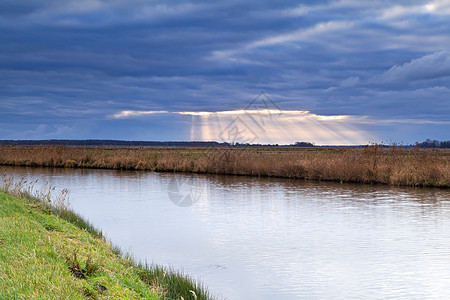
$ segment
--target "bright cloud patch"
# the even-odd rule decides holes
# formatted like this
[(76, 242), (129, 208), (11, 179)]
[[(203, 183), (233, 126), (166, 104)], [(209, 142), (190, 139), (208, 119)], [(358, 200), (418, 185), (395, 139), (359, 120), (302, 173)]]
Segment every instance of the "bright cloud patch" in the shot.
[[(240, 110), (210, 112), (202, 111), (171, 112), (170, 114), (192, 116), (190, 140), (197, 141), (213, 141), (233, 143), (289, 144), (299, 141), (307, 141), (322, 145), (344, 145), (365, 144), (375, 138), (357, 127), (361, 119), (345, 115), (318, 115), (308, 111), (271, 109), (246, 109)], [(114, 115), (114, 118), (129, 118), (164, 113), (170, 113), (165, 111), (122, 111)]]
[(155, 114), (168, 113), (168, 111), (141, 111), (129, 110), (125, 110), (123, 111), (122, 111), (113, 115), (114, 118), (117, 119), (127, 118), (140, 116), (147, 115)]
[(442, 15), (450, 15), (450, 1), (446, 0), (438, 0), (428, 4), (425, 6), (427, 11), (431, 13)]
[(297, 141), (315, 142), (316, 144), (325, 145), (329, 144), (340, 145), (363, 144), (368, 143), (373, 137), (356, 126), (352, 117), (343, 115), (337, 116), (326, 116), (318, 115), (305, 111), (290, 111), (250, 110), (248, 111), (237, 111), (221, 112), (210, 114), (193, 115), (192, 119), (191, 140), (199, 140), (208, 141), (215, 140), (220, 142), (239, 143), (284, 144), (291, 144)]

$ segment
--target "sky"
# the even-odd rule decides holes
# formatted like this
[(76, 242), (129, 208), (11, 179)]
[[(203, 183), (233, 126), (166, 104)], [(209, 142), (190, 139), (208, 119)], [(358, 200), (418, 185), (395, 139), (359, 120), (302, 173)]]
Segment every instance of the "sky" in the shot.
[(301, 1), (231, 0), (227, 1), (75, 0), (0, 0), (0, 139), (102, 139), (170, 141), (209, 140), (235, 142), (291, 144), (300, 141), (314, 142), (318, 145), (349, 145), (376, 142), (409, 144), (427, 139), (450, 140), (450, 0), (408, 1), (372, 0)]

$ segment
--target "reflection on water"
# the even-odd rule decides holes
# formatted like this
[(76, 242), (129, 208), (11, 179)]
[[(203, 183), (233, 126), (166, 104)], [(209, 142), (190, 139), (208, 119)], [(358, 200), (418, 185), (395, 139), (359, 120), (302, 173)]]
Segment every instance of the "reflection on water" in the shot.
[(450, 196), (449, 190), (396, 188), (380, 186), (365, 186), (242, 177), (115, 171), (107, 170), (22, 168), (3, 167), (9, 173), (38, 179), (41, 184), (48, 182), (59, 188), (68, 188), (71, 192), (71, 204), (74, 209), (91, 220), (97, 227), (101, 228), (114, 243), (132, 252), (137, 259), (179, 267), (205, 283), (212, 292), (228, 299), (371, 298), (440, 299), (448, 297), (450, 290)]

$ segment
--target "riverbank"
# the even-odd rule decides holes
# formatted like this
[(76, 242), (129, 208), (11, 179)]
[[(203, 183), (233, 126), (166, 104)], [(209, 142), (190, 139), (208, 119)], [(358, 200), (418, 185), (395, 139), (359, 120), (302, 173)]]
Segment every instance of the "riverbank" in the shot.
[(161, 267), (136, 264), (131, 258), (122, 255), (119, 250), (106, 241), (98, 230), (69, 209), (65, 197), (65, 190), (52, 196), (50, 187), (33, 193), (33, 186), (23, 181), (13, 181), (11, 177), (4, 176), (0, 184), (0, 299), (29, 299), (33, 298), (46, 299), (173, 299), (208, 299), (212, 298), (203, 286), (183, 274)]
[(0, 164), (18, 166), (65, 167), (96, 168), (202, 173), (232, 175), (245, 175), (267, 177), (276, 177), (343, 182), (392, 185), (397, 186), (438, 187), (450, 188), (450, 149), (424, 149), (393, 147), (387, 148), (375, 145), (362, 148), (174, 148), (148, 147), (94, 147), (44, 146), (0, 146)]

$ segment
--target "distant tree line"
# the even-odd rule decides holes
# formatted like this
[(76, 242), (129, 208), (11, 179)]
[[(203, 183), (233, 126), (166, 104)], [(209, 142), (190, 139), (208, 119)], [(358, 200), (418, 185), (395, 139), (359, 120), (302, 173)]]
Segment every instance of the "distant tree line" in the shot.
[[(134, 141), (112, 140), (99, 140), (95, 139), (87, 140), (62, 140), (53, 139), (49, 140), (0, 140), (0, 145), (28, 145), (32, 146), (37, 145), (54, 145), (77, 146), (111, 146), (134, 147), (197, 147), (201, 148), (206, 147), (268, 147), (316, 147), (314, 143), (308, 142), (296, 142), (289, 145), (251, 143), (233, 143), (210, 141)], [(415, 146), (421, 148), (450, 148), (450, 141), (441, 141), (428, 139), (425, 141), (420, 143), (416, 142)], [(337, 147), (363, 147), (363, 145), (357, 146), (334, 146)], [(389, 147), (389, 145), (377, 145), (380, 147)], [(410, 145), (406, 147), (414, 147), (414, 145)]]
[(217, 147), (222, 144), (217, 142), (211, 141), (194, 141), (190, 142), (184, 141), (135, 141), (113, 140), (101, 140), (97, 139), (79, 140), (66, 140), (52, 139), (50, 140), (0, 140), (0, 145), (28, 145), (32, 146), (37, 145), (54, 145), (77, 146), (126, 146), (143, 147), (147, 146), (160, 147)]
[(427, 139), (427, 140), (421, 143), (416, 143), (416, 146), (420, 148), (450, 148), (450, 141), (442, 141)]
[(49, 140), (0, 140), (0, 145), (27, 145), (31, 146), (38, 145), (54, 145), (77, 146), (100, 146), (145, 147), (314, 147), (314, 144), (307, 142), (297, 142), (291, 145), (265, 144), (233, 143), (210, 141), (134, 141), (112, 140), (99, 140), (95, 139), (87, 140), (62, 140), (53, 139)]

